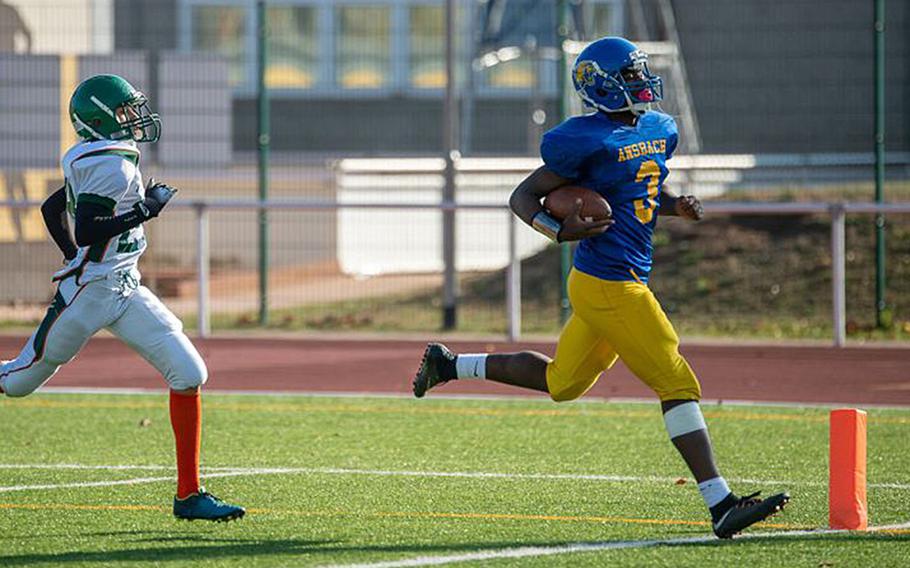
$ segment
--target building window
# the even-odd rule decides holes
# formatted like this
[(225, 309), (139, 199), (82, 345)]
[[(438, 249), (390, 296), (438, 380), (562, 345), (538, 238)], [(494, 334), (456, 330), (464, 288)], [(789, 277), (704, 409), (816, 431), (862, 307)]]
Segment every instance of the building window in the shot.
[(389, 7), (371, 6), (348, 6), (336, 8), (336, 31), (335, 38), (336, 62), (335, 73), (337, 84), (346, 89), (373, 89), (389, 86), (391, 70), (390, 35), (390, 11)]
[(421, 88), (433, 88), (440, 89), (446, 87), (445, 50), (445, 32), (444, 7), (440, 5), (419, 5), (410, 7), (409, 16), (409, 82), (412, 87)]
[(530, 53), (523, 53), (516, 59), (501, 61), (495, 65), (487, 69), (487, 84), (492, 87), (511, 89), (528, 89), (532, 88), (536, 79), (536, 74), (534, 66), (534, 62)]
[[(415, 93), (442, 90), (446, 85), (445, 58), (445, 3), (441, 0), (275, 0), (267, 3), (267, 17), (269, 60), (266, 75), (266, 85), (287, 97), (299, 90), (301, 95), (364, 91), (369, 95), (382, 96), (391, 90)], [(238, 93), (249, 93), (255, 89), (256, 61), (255, 1), (251, 0), (174, 0), (180, 7), (181, 48), (219, 54), (228, 61), (230, 83)], [(513, 96), (540, 90), (547, 93), (555, 89), (552, 79), (556, 64), (545, 56), (538, 61), (525, 44), (526, 35), (513, 31), (510, 40), (491, 52), (482, 54), (474, 75), (475, 87), (483, 94), (501, 93)], [(582, 11), (587, 38), (594, 38), (622, 33), (623, 0), (587, 0)], [(542, 10), (550, 4), (540, 2)], [(458, 42), (467, 40), (459, 34)]]
[(270, 88), (305, 89), (315, 86), (319, 77), (319, 61), (317, 29), (317, 14), (315, 8), (304, 6), (269, 6), (267, 10), (268, 48), (268, 66), (266, 74), (266, 83)]
[(217, 53), (225, 57), (229, 66), (229, 80), (232, 86), (239, 86), (245, 84), (247, 59), (246, 41), (247, 33), (246, 9), (241, 7), (217, 5), (194, 5), (191, 12), (192, 40), (192, 49)]

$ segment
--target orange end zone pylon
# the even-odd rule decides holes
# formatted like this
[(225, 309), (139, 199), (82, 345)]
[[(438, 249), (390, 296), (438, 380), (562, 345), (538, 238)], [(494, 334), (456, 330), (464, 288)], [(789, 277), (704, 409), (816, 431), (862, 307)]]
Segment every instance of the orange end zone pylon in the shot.
[(866, 483), (867, 447), (867, 436), (866, 432), (867, 416), (865, 411), (856, 409), (837, 409), (830, 412), (829, 525), (831, 529), (863, 530), (867, 529), (868, 517)]

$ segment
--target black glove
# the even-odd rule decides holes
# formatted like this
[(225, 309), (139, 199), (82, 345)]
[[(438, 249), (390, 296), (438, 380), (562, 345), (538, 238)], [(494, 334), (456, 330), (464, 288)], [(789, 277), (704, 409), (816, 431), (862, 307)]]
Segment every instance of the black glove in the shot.
[(178, 190), (160, 182), (155, 182), (154, 178), (152, 178), (149, 185), (146, 189), (146, 196), (144, 201), (137, 203), (135, 206), (136, 211), (146, 220), (157, 217), (170, 200), (174, 197)]

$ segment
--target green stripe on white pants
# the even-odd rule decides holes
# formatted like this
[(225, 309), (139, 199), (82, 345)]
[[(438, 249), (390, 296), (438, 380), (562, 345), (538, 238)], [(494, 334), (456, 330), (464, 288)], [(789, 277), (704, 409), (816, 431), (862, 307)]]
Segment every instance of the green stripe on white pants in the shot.
[(101, 329), (108, 329), (155, 367), (174, 390), (186, 390), (203, 384), (207, 378), (207, 371), (202, 358), (182, 330), (182, 324), (152, 292), (138, 284), (138, 278), (132, 275), (113, 274), (108, 277), (79, 286), (73, 277), (60, 282), (58, 293), (64, 305), (56, 299), (49, 310), (47, 319), (32, 335), (17, 358), (0, 367), (0, 387), (8, 396), (19, 397), (26, 396), (47, 382), (61, 366), (74, 358), (91, 337)]

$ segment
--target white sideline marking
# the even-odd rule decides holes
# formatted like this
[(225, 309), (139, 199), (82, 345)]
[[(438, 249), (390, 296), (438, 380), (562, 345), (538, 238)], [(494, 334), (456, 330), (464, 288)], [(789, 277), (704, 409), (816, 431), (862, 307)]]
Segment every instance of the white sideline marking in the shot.
[[(432, 477), (481, 479), (532, 480), (556, 480), (620, 482), (674, 483), (681, 478), (668, 476), (640, 476), (597, 474), (569, 474), (478, 472), (413, 471), (401, 470), (379, 470), (344, 468), (294, 468), (284, 467), (262, 468), (228, 467), (204, 467), (201, 477), (206, 478), (285, 474), (342, 475), (358, 475), (388, 477)], [(78, 464), (0, 464), (0, 469), (72, 470), (173, 471), (174, 466), (154, 465), (100, 465)], [(32, 489), (47, 489), (148, 483), (174, 479), (170, 477), (157, 477), (109, 481), (79, 482), (56, 484), (0, 487), (0, 492), (21, 491)], [(795, 486), (827, 486), (827, 482), (814, 481), (768, 480), (745, 478), (732, 478), (727, 480), (734, 483)], [(883, 482), (867, 484), (868, 488), (910, 490), (910, 483)], [(694, 482), (690, 479), (685, 479), (689, 484)]]
[(122, 485), (129, 485), (158, 482), (163, 481), (172, 481), (175, 477), (148, 477), (144, 478), (138, 478), (121, 480), (89, 482), (78, 482), (59, 484), (27, 485), (0, 487), (0, 493), (33, 490), (43, 490), (69, 488), (94, 487), (104, 487)]
[[(174, 470), (176, 466), (156, 465), (102, 465), (80, 464), (0, 464), (0, 469), (25, 469), (74, 470), (122, 470), (126, 471), (133, 470)], [(202, 469), (208, 471), (234, 471), (243, 470), (249, 468), (219, 467), (203, 467)]]
[[(211, 395), (262, 396), (281, 398), (294, 397), (392, 399), (414, 400), (413, 394), (399, 392), (343, 391), (233, 390), (210, 388), (205, 388), (204, 392)], [(847, 407), (856, 407), (898, 410), (907, 410), (909, 405), (904, 405), (827, 401), (829, 402), (803, 402), (769, 401), (742, 399), (716, 399), (704, 398), (699, 402), (704, 406), (761, 406), (803, 409), (801, 408), (824, 409)], [(168, 392), (166, 387), (156, 388), (124, 387), (120, 388), (102, 387), (57, 387), (51, 386), (40, 389), (41, 394), (104, 394), (134, 396), (139, 395), (160, 395)], [(497, 394), (434, 394), (433, 400), (445, 400), (460, 401), (465, 400), (527, 402), (548, 402), (546, 396)], [(658, 402), (655, 398), (586, 396), (583, 400), (572, 401), (571, 405), (581, 405), (610, 403), (637, 404), (655, 406)]]
[[(464, 554), (444, 556), (428, 556), (370, 563), (331, 565), (325, 568), (392, 568), (429, 566), (499, 559), (526, 558), (607, 550), (646, 548), (661, 546), (681, 546), (694, 544), (715, 543), (721, 546), (731, 546), (712, 536), (700, 536), (698, 537), (683, 537), (672, 539), (658, 539), (619, 541), (587, 542), (545, 547), (521, 547), (478, 551)], [(768, 538), (812, 536), (819, 536), (854, 532), (845, 530), (815, 529), (756, 533), (747, 533), (736, 537), (735, 541)], [(903, 529), (910, 527), (910, 522), (902, 524), (874, 527), (866, 529), (872, 531)]]

